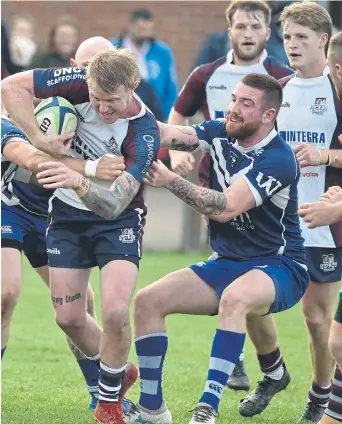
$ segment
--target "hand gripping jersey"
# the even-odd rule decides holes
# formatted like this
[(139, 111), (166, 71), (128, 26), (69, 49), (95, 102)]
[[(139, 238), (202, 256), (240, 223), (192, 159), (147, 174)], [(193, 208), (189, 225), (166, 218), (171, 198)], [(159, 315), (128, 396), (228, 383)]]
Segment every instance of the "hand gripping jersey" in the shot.
[[(294, 77), (283, 80), (283, 103), (277, 120), (280, 135), (292, 148), (303, 143), (310, 144), (320, 149), (341, 149), (341, 145), (338, 140), (338, 136), (342, 133), (342, 103), (338, 100), (334, 86), (329, 75), (329, 69), (327, 66), (322, 77), (305, 79)], [(298, 187), (299, 204), (319, 201), (321, 195), (332, 185), (342, 185), (342, 170), (327, 166), (309, 166), (301, 169), (301, 176)], [(333, 248), (342, 246), (342, 223), (312, 229), (308, 229), (306, 224), (301, 218), (301, 226), (306, 247), (312, 247)]]
[(274, 130), (263, 140), (251, 148), (242, 148), (237, 141), (228, 139), (225, 128), (225, 123), (214, 121), (209, 121), (194, 127), (200, 140), (201, 149), (210, 153), (209, 182), (209, 187), (222, 193), (233, 183), (241, 178), (245, 179), (255, 199), (256, 207), (225, 223), (219, 223), (213, 220), (209, 220), (210, 242), (211, 248), (221, 256), (233, 260), (241, 260), (274, 255), (283, 255), (301, 264), (305, 264), (305, 251), (299, 225), (297, 194), (297, 184), (299, 177), (299, 167), (293, 152)]
[(267, 56), (266, 49), (262, 54), (258, 63), (248, 66), (240, 66), (233, 64), (233, 51), (229, 51), (228, 55), (214, 62), (196, 68), (191, 74), (182, 89), (173, 108), (181, 115), (186, 117), (193, 116), (197, 111), (201, 110), (206, 120), (215, 119), (225, 116), (231, 100), (232, 93), (236, 86), (247, 73), (258, 73), (271, 75), (277, 79), (283, 78), (289, 75), (293, 74), (293, 70), (280, 62), (275, 58)]
[[(130, 118), (120, 119), (113, 124), (107, 124), (101, 121), (90, 102), (88, 88), (85, 78), (85, 70), (81, 68), (65, 68), (61, 69), (34, 69), (34, 86), (35, 96), (39, 98), (47, 98), (51, 96), (60, 96), (65, 98), (75, 106), (79, 119), (77, 130), (69, 152), (70, 155), (76, 158), (95, 160), (107, 153), (125, 157), (126, 171), (132, 175), (137, 181), (141, 182), (145, 174), (156, 157), (159, 149), (160, 140), (158, 126), (152, 113), (147, 109), (138, 96), (134, 95), (137, 100), (141, 105), (141, 110), (138, 115)], [(88, 210), (78, 197), (73, 190), (59, 189), (55, 193), (56, 197), (68, 204), (79, 209)], [(143, 187), (141, 186), (139, 191), (129, 208), (144, 207), (144, 203), (142, 195)], [(101, 184), (109, 189), (111, 182)]]
[(2, 201), (8, 206), (20, 206), (24, 209), (37, 215), (47, 216), (48, 212), (48, 201), (51, 196), (51, 190), (46, 190), (40, 187), (28, 184), (32, 173), (19, 167), (15, 164), (8, 161), (3, 154), (3, 150), (6, 145), (11, 142), (20, 139), (24, 142), (30, 143), (24, 131), (12, 123), (6, 116), (2, 116), (1, 123), (1, 156), (2, 168), (1, 172), (2, 178)]

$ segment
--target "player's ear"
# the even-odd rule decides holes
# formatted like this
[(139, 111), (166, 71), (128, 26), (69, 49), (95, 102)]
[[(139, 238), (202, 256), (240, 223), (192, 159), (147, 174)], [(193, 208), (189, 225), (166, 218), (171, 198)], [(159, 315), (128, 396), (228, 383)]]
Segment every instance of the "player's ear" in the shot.
[(132, 87), (133, 92), (139, 85), (140, 81), (138, 81), (134, 83)]
[(268, 41), (271, 35), (271, 28), (267, 28), (266, 37), (266, 41)]
[(342, 80), (342, 64), (337, 63), (335, 66), (336, 70), (336, 75), (337, 73), (338, 78)]
[(231, 41), (231, 29), (229, 26), (227, 32), (228, 30), (228, 37)]
[(72, 67), (77, 67), (77, 64), (75, 59), (71, 58), (70, 61), (71, 68)]
[(266, 124), (270, 123), (275, 120), (276, 112), (277, 111), (273, 108), (269, 108), (271, 109), (267, 109), (263, 114), (262, 119), (264, 124)]
[(329, 37), (328, 33), (323, 33), (320, 40), (320, 47), (323, 48), (325, 47), (328, 42), (329, 38)]

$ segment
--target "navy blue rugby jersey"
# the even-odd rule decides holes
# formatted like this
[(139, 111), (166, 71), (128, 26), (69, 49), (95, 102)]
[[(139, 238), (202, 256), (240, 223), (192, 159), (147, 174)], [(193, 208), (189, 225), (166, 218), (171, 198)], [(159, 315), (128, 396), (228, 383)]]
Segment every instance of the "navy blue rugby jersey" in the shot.
[(234, 260), (239, 260), (280, 254), (305, 265), (305, 252), (299, 224), (298, 207), (297, 185), (300, 174), (298, 164), (291, 148), (274, 130), (263, 140), (251, 148), (243, 148), (236, 140), (227, 138), (225, 123), (217, 121), (208, 121), (194, 126), (199, 137), (202, 150), (210, 153), (209, 182), (209, 187), (222, 193), (233, 183), (241, 178), (245, 179), (255, 199), (257, 206), (223, 224), (209, 219), (210, 241), (211, 247), (221, 256)]
[[(21, 140), (24, 142), (29, 143), (29, 139), (23, 130), (16, 126), (9, 118), (2, 116), (1, 121), (1, 160), (2, 164), (1, 169), (2, 182), (1, 186), (2, 190), (2, 201), (8, 206), (19, 206), (32, 213), (45, 216), (48, 216), (48, 201), (52, 194), (51, 190), (46, 190), (41, 187), (32, 185), (16, 180), (16, 173), (20, 172), (22, 174), (22, 169), (15, 164), (8, 161), (4, 155), (3, 150), (6, 145), (11, 142)], [(25, 174), (27, 177), (24, 181), (29, 182), (30, 173), (28, 170)]]

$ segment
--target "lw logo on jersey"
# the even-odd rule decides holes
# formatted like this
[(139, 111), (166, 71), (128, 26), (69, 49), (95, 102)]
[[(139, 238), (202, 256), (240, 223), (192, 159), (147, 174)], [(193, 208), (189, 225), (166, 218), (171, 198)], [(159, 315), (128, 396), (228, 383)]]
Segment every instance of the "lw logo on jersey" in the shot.
[(326, 104), (327, 102), (327, 98), (316, 98), (315, 102), (313, 106), (312, 105), (310, 109), (312, 113), (312, 114), (319, 115), (323, 115), (327, 110), (328, 109)]
[(119, 240), (123, 243), (127, 244), (128, 243), (132, 243), (135, 241), (136, 237), (134, 234), (134, 232), (133, 228), (126, 228), (121, 230), (121, 235), (119, 236)]
[(119, 147), (114, 137), (111, 137), (110, 140), (105, 140), (104, 143), (107, 148), (114, 154), (118, 156), (121, 156), (121, 152)]
[(320, 265), (320, 269), (324, 272), (331, 272), (335, 270), (337, 266), (338, 265), (336, 261), (335, 262), (334, 254), (329, 254), (327, 255), (322, 255), (322, 262)]
[(257, 177), (256, 178), (257, 183), (260, 188), (264, 189), (268, 197), (272, 196), (275, 191), (279, 189), (282, 185), (280, 182), (273, 177), (269, 176), (265, 176), (263, 173), (259, 172)]

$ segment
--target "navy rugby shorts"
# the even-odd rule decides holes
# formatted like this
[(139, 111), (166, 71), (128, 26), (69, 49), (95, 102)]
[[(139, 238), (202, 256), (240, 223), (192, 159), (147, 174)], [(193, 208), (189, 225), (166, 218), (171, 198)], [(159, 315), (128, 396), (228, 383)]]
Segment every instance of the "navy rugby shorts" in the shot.
[(234, 261), (221, 257), (203, 262), (200, 262), (190, 267), (203, 281), (214, 289), (220, 298), (224, 291), (231, 283), (244, 274), (254, 269), (259, 269), (269, 276), (273, 281), (276, 293), (275, 299), (268, 312), (269, 313), (277, 313), (289, 309), (299, 302), (308, 287), (309, 281), (309, 275), (304, 266), (288, 258), (279, 255), (275, 255), (270, 257), (263, 257), (239, 261)]
[(138, 267), (141, 256), (141, 244), (143, 232), (144, 214), (143, 209), (126, 209), (115, 221), (105, 220), (91, 211), (78, 209), (68, 205), (57, 198), (53, 198), (49, 224), (47, 232), (47, 250), (49, 262), (49, 266), (60, 268), (86, 269), (97, 266), (101, 269), (112, 260), (126, 260), (132, 262)]
[(307, 260), (306, 264), (309, 272), (311, 281), (318, 283), (328, 283), (337, 282), (341, 281), (342, 271), (342, 248), (330, 248), (310, 247), (306, 247), (306, 252)]
[(48, 264), (48, 260), (46, 250), (46, 237), (47, 217), (41, 215), (37, 215), (24, 209), (20, 206), (8, 206), (2, 202), (1, 221), (1, 227), (2, 247), (14, 248), (24, 252), (33, 268), (38, 268)]

